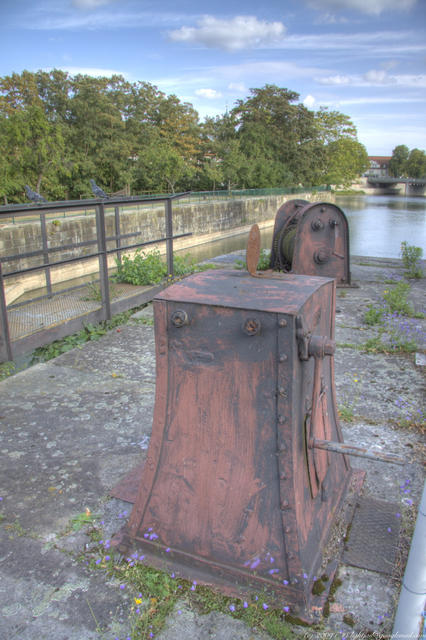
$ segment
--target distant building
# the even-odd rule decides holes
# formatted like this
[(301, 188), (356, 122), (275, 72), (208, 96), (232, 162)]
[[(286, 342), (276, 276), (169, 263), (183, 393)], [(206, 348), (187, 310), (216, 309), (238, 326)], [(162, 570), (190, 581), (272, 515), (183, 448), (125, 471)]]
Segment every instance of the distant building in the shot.
[(368, 159), (370, 163), (370, 168), (366, 171), (365, 175), (373, 177), (388, 177), (389, 175), (388, 169), (391, 156), (369, 156)]

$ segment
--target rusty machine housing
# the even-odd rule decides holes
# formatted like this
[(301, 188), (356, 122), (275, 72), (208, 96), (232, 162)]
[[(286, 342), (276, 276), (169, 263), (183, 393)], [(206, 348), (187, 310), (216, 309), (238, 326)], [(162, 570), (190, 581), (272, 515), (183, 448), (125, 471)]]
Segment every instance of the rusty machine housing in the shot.
[(334, 346), (335, 280), (330, 278), (275, 273), (266, 278), (253, 278), (246, 272), (224, 270), (197, 274), (167, 288), (154, 301), (157, 370), (155, 411), (151, 441), (130, 520), (115, 540), (117, 547), (127, 551), (132, 545), (142, 549), (148, 564), (174, 570), (178, 575), (210, 585), (234, 596), (266, 590), (272, 601), (307, 619), (312, 614), (314, 576), (319, 570), (332, 523), (347, 492), (351, 471), (346, 455), (318, 448), (316, 442), (331, 440), (342, 443), (335, 400), (333, 351)]
[(335, 205), (326, 202), (313, 204), (303, 200), (296, 199), (288, 201), (279, 208), (276, 215), (272, 243), (270, 263), (271, 269), (286, 272), (335, 278), (338, 286), (349, 286), (351, 282), (349, 258), (349, 232), (347, 220), (342, 210)]

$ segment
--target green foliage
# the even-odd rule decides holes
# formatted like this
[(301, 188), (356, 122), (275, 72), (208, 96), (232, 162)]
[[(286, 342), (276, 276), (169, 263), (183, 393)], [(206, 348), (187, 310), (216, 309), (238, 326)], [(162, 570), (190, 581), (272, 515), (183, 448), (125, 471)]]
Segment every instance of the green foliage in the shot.
[(14, 374), (16, 370), (15, 364), (13, 362), (9, 361), (0, 364), (0, 381)]
[(393, 333), (390, 340), (383, 341), (382, 332), (378, 335), (369, 339), (360, 347), (362, 351), (369, 353), (382, 353), (386, 354), (393, 353), (414, 353), (418, 347), (417, 343), (413, 340), (405, 339), (396, 333)]
[(79, 531), (85, 526), (93, 524), (97, 517), (94, 513), (93, 515), (87, 508), (86, 512), (78, 514), (71, 519), (70, 526), (73, 531)]
[[(270, 252), (262, 248), (260, 251), (259, 259), (257, 267), (257, 271), (264, 271), (270, 269)], [(247, 265), (245, 261), (241, 260), (236, 260), (235, 263), (236, 268), (241, 269), (247, 269)]]
[(417, 149), (411, 149), (406, 165), (406, 171), (408, 176), (415, 179), (426, 178), (426, 155), (425, 151)]
[[(93, 281), (87, 285), (85, 293), (81, 300), (90, 301), (101, 302), (102, 300), (101, 288), (99, 282)], [(113, 299), (117, 294), (117, 289), (112, 282), (109, 282), (110, 299)]]
[(116, 315), (108, 321), (103, 322), (97, 325), (89, 323), (80, 331), (64, 338), (53, 342), (47, 345), (35, 349), (32, 355), (31, 361), (31, 365), (41, 362), (45, 362), (84, 344), (89, 341), (94, 340), (98, 340), (110, 330), (127, 322), (134, 310), (130, 310)]
[[(74, 76), (54, 68), (51, 72), (25, 72), (0, 78), (0, 195), (5, 203), (26, 201), (24, 185), (28, 184), (50, 200), (91, 198), (89, 179), (93, 178), (110, 194), (125, 188), (133, 192), (169, 192), (195, 189), (260, 188), (321, 184), (327, 177), (343, 184), (362, 169), (364, 157), (363, 148), (356, 140), (356, 129), (347, 115), (324, 109), (314, 112), (299, 103), (297, 92), (274, 85), (253, 89), (245, 100), (238, 100), (231, 112), (201, 123), (192, 105), (180, 102), (175, 95), (167, 96), (147, 82), (128, 82), (122, 76), (94, 77), (79, 74)], [(418, 166), (420, 159), (419, 153), (412, 153), (412, 164)]]
[(168, 615), (175, 609), (179, 602), (185, 602), (185, 606), (196, 609), (202, 614), (218, 611), (244, 621), (248, 626), (256, 628), (268, 633), (273, 638), (280, 640), (284, 638), (291, 640), (295, 636), (286, 622), (283, 612), (270, 606), (266, 606), (267, 600), (266, 596), (251, 597), (245, 602), (214, 592), (210, 588), (192, 583), (139, 563), (130, 558), (125, 562), (108, 564), (105, 560), (101, 563), (97, 562), (95, 566), (109, 569), (113, 576), (125, 584), (130, 585), (138, 596), (134, 597), (132, 638), (141, 638), (156, 637), (161, 631)]
[(391, 159), (389, 163), (389, 172), (392, 177), (408, 177), (417, 179), (426, 177), (426, 154), (423, 150), (413, 149), (410, 151), (406, 145), (398, 145), (393, 151)]
[(324, 181), (328, 184), (348, 186), (354, 181), (356, 177), (362, 174), (369, 167), (368, 155), (365, 147), (356, 140), (343, 137), (331, 142), (327, 146), (327, 168), (324, 177)]
[[(117, 259), (117, 272), (115, 277), (118, 282), (124, 282), (135, 285), (144, 286), (159, 284), (168, 276), (166, 263), (162, 258), (159, 250), (154, 250), (149, 253), (137, 249), (133, 257), (126, 256), (122, 256), (121, 262)], [(188, 253), (183, 256), (175, 255), (173, 261), (175, 277), (181, 277), (195, 272), (213, 268), (213, 265), (198, 265), (193, 258)]]
[(371, 305), (370, 304), (367, 311), (364, 315), (364, 323), (371, 326), (379, 324), (383, 322), (384, 308), (376, 308)]
[(387, 308), (390, 313), (395, 313), (409, 316), (413, 316), (414, 310), (413, 305), (408, 301), (407, 296), (411, 289), (410, 284), (402, 280), (389, 289), (384, 291), (383, 296), (384, 301)]
[(354, 411), (353, 407), (348, 403), (344, 403), (346, 404), (339, 405), (338, 408), (338, 412), (339, 418), (343, 421), (348, 422), (352, 422), (354, 419)]
[(409, 155), (409, 148), (405, 145), (399, 145), (393, 149), (391, 161), (390, 159), (389, 164), (389, 174), (394, 177), (402, 177), (406, 175), (406, 166)]
[(403, 264), (406, 270), (405, 273), (406, 277), (411, 278), (419, 278), (423, 277), (423, 271), (421, 266), (420, 261), (423, 255), (423, 250), (422, 248), (410, 245), (404, 240), (401, 244), (401, 256)]
[(146, 286), (160, 283), (167, 275), (167, 266), (162, 259), (158, 250), (154, 250), (150, 253), (141, 250), (137, 250), (132, 258), (123, 254), (120, 262), (117, 258), (116, 262), (117, 266), (116, 281), (123, 282), (135, 285)]

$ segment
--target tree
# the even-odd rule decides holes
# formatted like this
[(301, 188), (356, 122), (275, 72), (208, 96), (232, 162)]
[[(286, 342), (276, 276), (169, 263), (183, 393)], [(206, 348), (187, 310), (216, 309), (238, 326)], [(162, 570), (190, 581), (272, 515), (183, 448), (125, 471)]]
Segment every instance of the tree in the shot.
[(25, 71), (20, 75), (16, 74), (0, 79), (0, 131), (1, 145), (9, 161), (2, 160), (2, 181), (0, 187), (3, 197), (19, 201), (23, 196), (25, 183), (31, 184), (36, 191), (47, 191), (60, 197), (64, 194), (58, 180), (63, 163), (65, 148), (63, 120), (50, 119), (46, 105), (40, 96), (36, 75)]
[(422, 150), (416, 149), (412, 149), (409, 154), (406, 164), (406, 169), (408, 177), (416, 179), (426, 178), (426, 153)]
[(402, 177), (406, 176), (406, 167), (409, 155), (409, 148), (405, 145), (399, 145), (393, 149), (391, 161), (390, 159), (389, 164), (389, 174), (394, 177)]
[(193, 174), (193, 168), (175, 148), (175, 147), (165, 140), (158, 139), (154, 141), (142, 152), (137, 161), (134, 170), (134, 183), (137, 189), (141, 191), (158, 192), (170, 192), (174, 193), (178, 185), (183, 191), (186, 186), (188, 180)]
[(367, 152), (363, 145), (353, 139), (343, 137), (327, 144), (327, 148), (328, 168), (323, 180), (328, 184), (348, 186), (368, 168), (369, 164)]

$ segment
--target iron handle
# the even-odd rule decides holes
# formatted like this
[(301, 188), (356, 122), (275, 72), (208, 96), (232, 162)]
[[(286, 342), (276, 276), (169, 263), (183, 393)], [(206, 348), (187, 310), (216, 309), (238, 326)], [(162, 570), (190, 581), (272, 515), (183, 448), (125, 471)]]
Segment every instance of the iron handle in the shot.
[(370, 450), (350, 444), (311, 438), (308, 444), (309, 448), (314, 448), (321, 449), (342, 454), (346, 454), (371, 459), (377, 462), (388, 462), (400, 465), (405, 465), (406, 461), (398, 456), (391, 454), (386, 454)]

